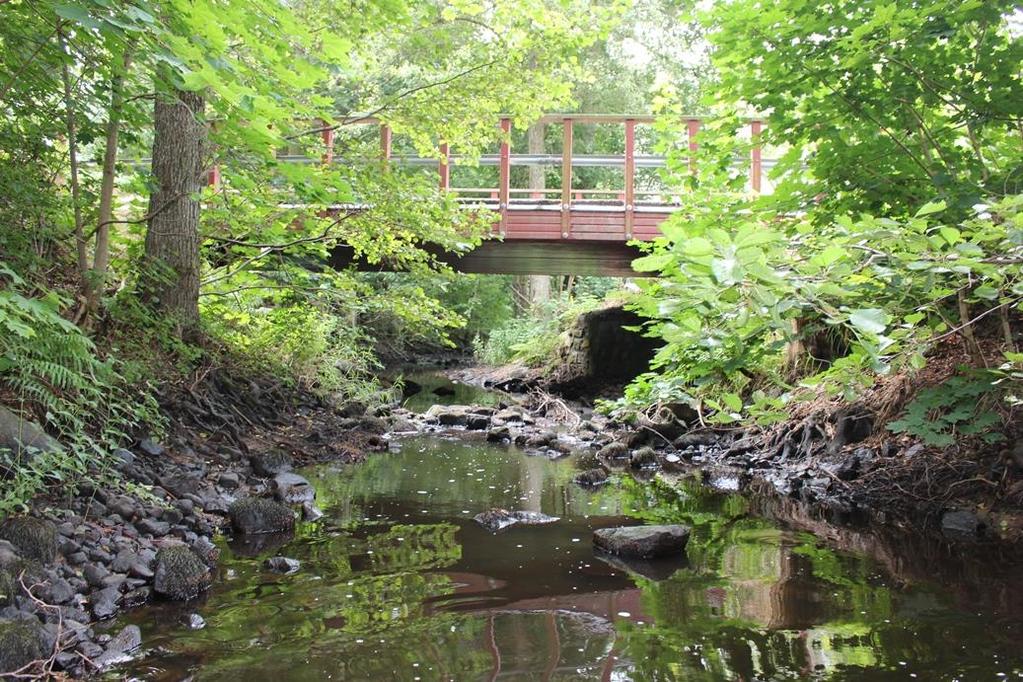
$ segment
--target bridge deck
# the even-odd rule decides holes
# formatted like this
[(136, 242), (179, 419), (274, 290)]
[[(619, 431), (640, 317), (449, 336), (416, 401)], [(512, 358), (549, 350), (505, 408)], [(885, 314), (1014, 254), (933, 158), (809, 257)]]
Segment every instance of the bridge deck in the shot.
[[(531, 200), (511, 200), (501, 220), (495, 224), (495, 232), (506, 240), (613, 242), (625, 242), (631, 239), (650, 240), (659, 235), (659, 225), (669, 217), (676, 207), (664, 204), (635, 206), (631, 212), (631, 228), (627, 223), (626, 217), (628, 213), (623, 202), (574, 202), (565, 210), (560, 203)], [(502, 215), (498, 202), (478, 202), (467, 203), (468, 207), (481, 206)]]

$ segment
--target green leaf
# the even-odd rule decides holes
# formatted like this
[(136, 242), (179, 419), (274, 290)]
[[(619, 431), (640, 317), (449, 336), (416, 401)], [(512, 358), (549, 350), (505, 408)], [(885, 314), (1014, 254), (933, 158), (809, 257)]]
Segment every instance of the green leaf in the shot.
[(929, 202), (925, 204), (916, 212), (915, 217), (921, 217), (937, 213), (943, 211), (947, 208), (947, 203), (943, 200), (933, 202)]
[(652, 254), (638, 258), (632, 261), (632, 266), (635, 271), (640, 272), (658, 272), (662, 270), (673, 261), (671, 254), (663, 253)]
[(1000, 291), (994, 287), (987, 285), (983, 285), (974, 289), (972, 293), (978, 298), (989, 300), (995, 300), (999, 297)]
[(953, 246), (961, 240), (961, 234), (959, 230), (955, 228), (946, 226), (939, 227), (939, 232), (943, 239), (951, 246)]
[(857, 309), (852, 311), (849, 316), (849, 323), (858, 330), (875, 336), (884, 332), (887, 326), (887, 315), (883, 310), (874, 308), (868, 309)]
[(743, 401), (739, 395), (732, 393), (727, 393), (720, 396), (724, 404), (733, 412), (741, 412), (743, 405)]

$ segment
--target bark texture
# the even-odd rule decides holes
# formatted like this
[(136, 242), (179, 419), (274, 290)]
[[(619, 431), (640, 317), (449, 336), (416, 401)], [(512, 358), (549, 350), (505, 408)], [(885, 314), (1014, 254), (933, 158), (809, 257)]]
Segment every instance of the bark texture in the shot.
[(199, 196), (203, 183), (207, 127), (203, 120), (204, 98), (201, 93), (178, 92), (175, 97), (158, 98), (155, 107), (155, 126), (152, 159), (152, 175), (155, 186), (150, 195), (148, 228), (145, 241), (145, 256), (148, 279), (145, 294), (153, 307), (178, 321), (181, 336), (191, 336), (197, 328), (200, 263), (198, 226), (200, 210)]

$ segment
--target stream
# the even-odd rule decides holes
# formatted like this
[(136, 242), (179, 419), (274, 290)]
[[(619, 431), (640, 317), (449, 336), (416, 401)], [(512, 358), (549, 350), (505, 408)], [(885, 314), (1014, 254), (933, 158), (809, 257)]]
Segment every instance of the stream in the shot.
[[(763, 502), (732, 492), (718, 491), (687, 478), (650, 486), (624, 476), (620, 482), (590, 491), (571, 482), (579, 468), (571, 457), (553, 460), (508, 447), (448, 436), (419, 434), (401, 438), (394, 449), (355, 466), (318, 465), (299, 472), (313, 482), (324, 519), (300, 525), (294, 537), (261, 536), (254, 545), (223, 541), (220, 568), (212, 590), (197, 604), (159, 604), (127, 613), (113, 623), (111, 632), (131, 622), (140, 625), (147, 651), (110, 675), (110, 679), (179, 680), (736, 680), (982, 680), (1023, 679), (1023, 619), (1018, 598), (996, 581), (951, 587), (939, 577), (963, 566), (924, 561), (918, 548), (889, 543), (884, 564), (868, 552), (839, 550), (763, 511)], [(689, 524), (694, 530), (684, 560), (613, 566), (593, 554), (592, 530), (609, 526), (667, 522)], [(538, 511), (561, 518), (557, 523), (488, 533), (471, 518), (490, 507)], [(283, 576), (263, 568), (264, 559), (278, 554), (302, 561), (299, 572)], [(192, 613), (201, 616), (206, 626), (193, 630), (186, 622)]]

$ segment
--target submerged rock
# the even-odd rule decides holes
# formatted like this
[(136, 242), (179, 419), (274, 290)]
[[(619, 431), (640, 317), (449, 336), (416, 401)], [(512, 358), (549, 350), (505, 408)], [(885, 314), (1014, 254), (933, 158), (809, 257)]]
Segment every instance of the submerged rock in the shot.
[(593, 468), (582, 472), (575, 476), (574, 482), (580, 485), (587, 486), (598, 486), (606, 483), (609, 479), (608, 472), (602, 468)]
[(205, 628), (206, 622), (203, 617), (195, 612), (184, 617), (182, 621), (189, 629), (198, 630)]
[(510, 511), (498, 508), (494, 508), (476, 515), (473, 520), (492, 532), (497, 532), (516, 524), (527, 525), (543, 525), (553, 523), (561, 519), (558, 517), (552, 517), (539, 512), (525, 511)]
[(633, 468), (648, 468), (657, 466), (658, 462), (656, 453), (651, 447), (647, 446), (633, 451), (630, 457), (630, 466)]
[(5, 520), (0, 526), (0, 538), (11, 543), (22, 557), (44, 564), (49, 564), (56, 558), (58, 549), (56, 528), (52, 522), (31, 517), (12, 517)]
[(130, 660), (132, 652), (138, 649), (142, 643), (141, 631), (137, 625), (128, 625), (107, 644), (102, 654), (93, 661), (96, 667), (101, 670), (117, 664)]
[(189, 548), (183, 545), (162, 548), (157, 555), (154, 582), (154, 588), (157, 593), (175, 600), (185, 600), (193, 598), (208, 589), (212, 583), (211, 573), (205, 562)]
[(271, 571), (284, 574), (292, 574), (298, 572), (301, 567), (300, 561), (292, 558), (279, 556), (269, 558), (264, 561), (264, 567)]
[(680, 554), (684, 550), (691, 532), (688, 527), (680, 525), (655, 525), (651, 526), (640, 526), (605, 528), (594, 531), (594, 546), (609, 553), (625, 557), (654, 558)]
[(601, 459), (607, 461), (625, 459), (630, 458), (630, 452), (628, 446), (621, 442), (615, 441), (604, 446), (598, 451), (597, 456)]
[(486, 435), (486, 441), (493, 443), (498, 443), (510, 441), (512, 437), (510, 429), (506, 426), (496, 426), (489, 430)]
[(324, 517), (324, 512), (317, 507), (310, 501), (302, 503), (302, 512), (303, 520), (311, 522), (315, 522)]
[(249, 497), (240, 499), (230, 505), (228, 512), (233, 529), (238, 533), (247, 534), (257, 534), (274, 533), (292, 530), (295, 524), (294, 515), (289, 507), (270, 499)]
[(47, 636), (40, 622), (34, 618), (19, 619), (13, 620), (0, 620), (0, 673), (13, 672), (18, 670), (32, 662), (43, 658), (46, 651)]

